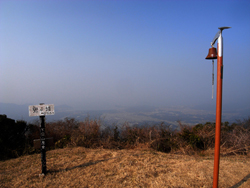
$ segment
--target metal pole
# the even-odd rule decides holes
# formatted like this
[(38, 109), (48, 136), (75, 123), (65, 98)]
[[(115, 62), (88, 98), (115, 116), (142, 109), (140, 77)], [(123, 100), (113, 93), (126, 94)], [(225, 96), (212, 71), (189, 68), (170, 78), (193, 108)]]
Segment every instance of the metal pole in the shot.
[(216, 109), (216, 119), (215, 138), (215, 146), (214, 161), (214, 165), (213, 184), (213, 188), (217, 188), (218, 187), (219, 171), (220, 150), (220, 140), (221, 124), (222, 104), (222, 91), (223, 71), (223, 47), (222, 30), (218, 38), (218, 42), (217, 62), (217, 90)]
[(45, 176), (46, 172), (46, 155), (45, 140), (45, 116), (40, 116), (41, 125), (40, 129), (40, 133), (41, 147), (41, 154), (42, 170), (42, 174), (44, 174)]

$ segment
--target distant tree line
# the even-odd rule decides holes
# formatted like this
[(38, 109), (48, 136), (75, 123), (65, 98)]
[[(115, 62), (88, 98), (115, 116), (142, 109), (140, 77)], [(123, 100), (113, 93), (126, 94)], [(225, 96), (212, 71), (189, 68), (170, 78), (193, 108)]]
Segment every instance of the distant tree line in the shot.
[[(48, 149), (79, 146), (89, 148), (123, 149), (142, 148), (148, 148), (159, 151), (183, 154), (195, 154), (206, 155), (214, 149), (215, 127), (215, 123), (208, 122), (204, 124), (199, 124), (192, 126), (184, 125), (179, 121), (179, 129), (173, 130), (167, 125), (163, 123), (151, 126), (147, 125), (143, 126), (130, 126), (126, 122), (121, 126), (114, 125), (105, 127), (102, 126), (102, 121), (99, 119), (91, 119), (88, 117), (83, 121), (79, 122), (73, 118), (64, 118), (66, 119), (46, 123), (46, 137), (53, 137), (54, 142), (54, 146)], [(28, 123), (22, 120), (16, 121), (7, 117), (6, 115), (0, 115), (0, 146), (1, 150), (0, 155), (0, 160), (4, 160), (27, 154), (31, 154), (40, 152), (39, 149), (34, 149), (33, 140), (40, 138), (40, 122), (36, 121), (32, 123)], [(250, 144), (250, 117), (242, 121), (238, 121), (230, 125), (227, 121), (221, 124), (221, 153), (225, 155), (238, 154), (249, 154)]]

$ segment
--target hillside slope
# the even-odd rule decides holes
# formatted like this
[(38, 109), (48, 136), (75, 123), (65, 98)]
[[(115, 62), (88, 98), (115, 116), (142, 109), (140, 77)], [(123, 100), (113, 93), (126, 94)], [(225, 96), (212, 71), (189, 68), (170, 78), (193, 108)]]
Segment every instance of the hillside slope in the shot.
[[(40, 154), (25, 156), (5, 161), (0, 161), (0, 187), (183, 187), (212, 187), (213, 171), (213, 156), (202, 157), (198, 156), (176, 155), (163, 153), (150, 150), (146, 150), (138, 148), (133, 150), (118, 150), (96, 149), (88, 149), (79, 147), (68, 148), (53, 150), (47, 152), (47, 168), (49, 172), (46, 176), (40, 177), (41, 169), (41, 161)], [(239, 182), (250, 173), (250, 158), (246, 156), (234, 156), (230, 157), (221, 157), (219, 187), (230, 187)], [(245, 182), (238, 187), (250, 187), (250, 178)]]

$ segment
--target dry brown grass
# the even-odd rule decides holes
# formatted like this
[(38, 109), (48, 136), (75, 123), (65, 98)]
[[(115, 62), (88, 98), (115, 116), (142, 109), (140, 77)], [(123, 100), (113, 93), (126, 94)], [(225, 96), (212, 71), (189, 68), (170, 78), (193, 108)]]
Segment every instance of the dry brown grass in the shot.
[[(47, 168), (49, 172), (46, 176), (38, 177), (41, 172), (41, 167), (40, 154), (35, 154), (5, 161), (0, 161), (0, 178), (1, 180), (0, 187), (79, 187), (177, 187), (181, 188), (188, 187), (212, 187), (213, 171), (213, 155), (202, 157), (196, 155), (192, 156), (161, 153), (153, 150), (145, 149), (143, 146), (132, 150), (87, 149), (82, 147), (67, 148), (54, 150), (47, 152)], [(250, 173), (250, 160), (249, 156), (233, 156), (229, 157), (221, 157), (220, 168), (219, 187), (230, 187), (241, 181), (244, 177)], [(250, 187), (250, 178), (239, 187)]]

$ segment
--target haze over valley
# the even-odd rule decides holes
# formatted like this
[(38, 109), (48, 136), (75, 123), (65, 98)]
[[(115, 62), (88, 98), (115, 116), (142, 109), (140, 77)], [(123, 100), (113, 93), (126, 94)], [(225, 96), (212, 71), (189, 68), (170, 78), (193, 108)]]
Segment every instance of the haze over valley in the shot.
[[(155, 107), (156, 106), (133, 106), (131, 107), (117, 106), (112, 109), (106, 110), (83, 110), (74, 108), (68, 105), (55, 105), (55, 115), (50, 115), (46, 116), (46, 121), (53, 121), (62, 120), (65, 118), (74, 118), (79, 121), (83, 121), (87, 117), (94, 119), (100, 119), (103, 126), (110, 126), (115, 125), (122, 126), (126, 121), (130, 126), (135, 125), (149, 125), (149, 126), (162, 123), (169, 125), (177, 126), (179, 121), (184, 124), (190, 125), (194, 125), (200, 123), (215, 122), (215, 106), (211, 105), (203, 108), (200, 106), (187, 107), (183, 106)], [(37, 117), (29, 117), (28, 108), (29, 105), (18, 105), (14, 104), (0, 103), (0, 114), (6, 114), (10, 118), (17, 120), (24, 120), (30, 122), (40, 119)], [(231, 123), (248, 118), (250, 113), (250, 108), (246, 106), (246, 107), (241, 109), (235, 110), (226, 109), (222, 114), (222, 120), (223, 122), (227, 121)]]

